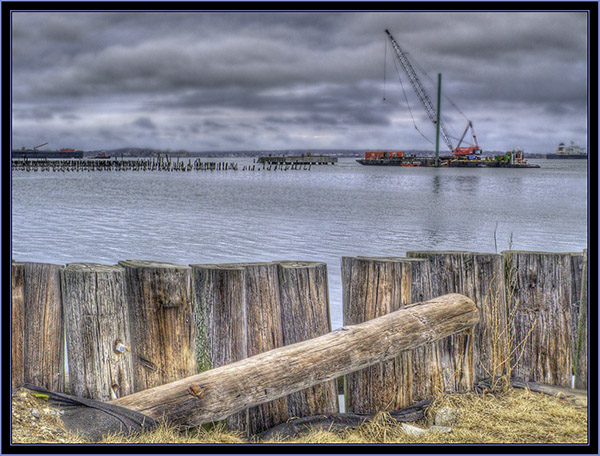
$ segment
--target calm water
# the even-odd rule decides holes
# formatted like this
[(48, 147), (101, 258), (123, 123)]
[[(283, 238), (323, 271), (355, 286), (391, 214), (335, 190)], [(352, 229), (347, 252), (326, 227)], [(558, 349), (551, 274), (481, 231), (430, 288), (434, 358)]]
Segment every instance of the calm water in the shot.
[[(156, 172), (34, 173), (14, 172), (12, 176), (12, 251), (14, 260), (58, 263), (89, 262), (112, 264), (124, 259), (149, 259), (180, 264), (288, 260), (325, 261), (328, 266), (333, 328), (342, 326), (342, 299), (340, 261), (342, 256), (400, 256), (410, 249), (447, 249), (491, 252), (507, 250), (512, 236), (512, 249), (555, 251), (580, 251), (587, 246), (587, 161), (530, 160), (541, 165), (540, 169), (453, 169), (365, 167), (350, 159), (341, 159), (337, 165), (313, 167), (311, 171), (217, 172), (166, 173)], [(252, 163), (252, 159), (231, 159), (241, 166)], [(497, 225), (496, 246), (493, 237)]]

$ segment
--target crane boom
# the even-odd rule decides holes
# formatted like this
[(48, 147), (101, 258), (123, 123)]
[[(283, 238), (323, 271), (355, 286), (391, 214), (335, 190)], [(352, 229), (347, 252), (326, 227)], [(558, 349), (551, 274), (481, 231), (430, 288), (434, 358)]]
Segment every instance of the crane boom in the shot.
[[(390, 32), (386, 29), (385, 31), (391, 42), (397, 59), (402, 66), (407, 75), (412, 86), (416, 94), (424, 108), (430, 120), (436, 125), (437, 112), (430, 98), (417, 75), (406, 54), (394, 39)], [(451, 151), (454, 149), (449, 136), (440, 120), (440, 132), (446, 144)]]
[(33, 147), (33, 150), (36, 150), (41, 147), (48, 144), (47, 142), (42, 144), (41, 144)]

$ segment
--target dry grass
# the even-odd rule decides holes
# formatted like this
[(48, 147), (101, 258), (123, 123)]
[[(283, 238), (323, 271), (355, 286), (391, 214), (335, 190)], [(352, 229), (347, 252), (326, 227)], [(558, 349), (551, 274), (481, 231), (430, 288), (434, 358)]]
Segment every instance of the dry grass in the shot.
[[(429, 408), (428, 417), (415, 425), (427, 428), (432, 423), (435, 410), (445, 405), (462, 410), (460, 416), (451, 433), (429, 433), (418, 437), (410, 436), (403, 432), (399, 424), (384, 413), (379, 414), (375, 420), (356, 429), (339, 432), (316, 431), (292, 440), (263, 442), (259, 443), (314, 444), (522, 444), (587, 444), (587, 408), (575, 405), (572, 401), (532, 392), (514, 389), (499, 395), (462, 394), (446, 395), (437, 399)], [(67, 432), (56, 416), (45, 413), (38, 419), (31, 419), (30, 408), (48, 409), (47, 402), (33, 397), (28, 393), (24, 396), (13, 398), (13, 443), (84, 443), (84, 440)], [(242, 444), (248, 443), (238, 436), (225, 431), (223, 427), (218, 426), (210, 430), (198, 429), (182, 433), (163, 425), (149, 432), (136, 436), (113, 435), (105, 437), (99, 444)]]

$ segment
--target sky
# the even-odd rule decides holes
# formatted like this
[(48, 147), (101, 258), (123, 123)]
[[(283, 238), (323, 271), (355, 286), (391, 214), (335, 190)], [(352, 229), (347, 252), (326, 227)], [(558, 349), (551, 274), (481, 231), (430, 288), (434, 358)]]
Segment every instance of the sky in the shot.
[(482, 150), (507, 150), (519, 147), (530, 153), (554, 153), (559, 142), (587, 145), (588, 24), (585, 12), (206, 12), (12, 12), (12, 148), (31, 147), (47, 142), (45, 149), (71, 148), (87, 150), (139, 147), (168, 150), (209, 151), (305, 149), (434, 149), (435, 131), (401, 67), (396, 68), (394, 53), (384, 32), (387, 28), (411, 61), (435, 105), (437, 73), (442, 73), (442, 117), (454, 145), (470, 119)]

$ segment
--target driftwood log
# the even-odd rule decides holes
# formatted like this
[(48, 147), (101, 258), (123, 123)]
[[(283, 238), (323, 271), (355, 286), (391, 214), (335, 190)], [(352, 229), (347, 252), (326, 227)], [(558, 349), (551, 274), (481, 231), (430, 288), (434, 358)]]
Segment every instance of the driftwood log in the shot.
[(70, 391), (74, 396), (105, 401), (133, 393), (133, 372), (131, 355), (128, 351), (130, 344), (130, 337), (128, 309), (125, 301), (123, 269), (117, 266), (83, 263), (69, 264), (61, 270), (61, 279), (68, 358)]
[(173, 264), (139, 260), (127, 260), (118, 263), (124, 268), (125, 286), (125, 294), (129, 308), (131, 343), (131, 354), (133, 363), (134, 383), (134, 390), (139, 391), (190, 376), (197, 372), (195, 356), (195, 328), (191, 290), (191, 271), (190, 267)]
[(12, 264), (12, 310), (11, 314), (12, 324), (11, 332), (12, 340), (12, 386), (16, 387), (26, 383), (46, 388), (52, 391), (63, 392), (65, 384), (64, 371), (63, 317), (60, 286), (60, 270), (62, 266), (50, 264), (24, 262)]
[(266, 352), (235, 363), (111, 401), (111, 403), (142, 413), (152, 418), (164, 418), (175, 424), (190, 427), (220, 420), (253, 406), (266, 403), (338, 377), (396, 357), (401, 353), (470, 328), (479, 321), (479, 312), (471, 299), (457, 294), (449, 294), (413, 306), (409, 306), (373, 320), (357, 325), (342, 328), (320, 337)]

